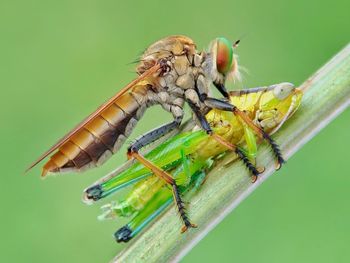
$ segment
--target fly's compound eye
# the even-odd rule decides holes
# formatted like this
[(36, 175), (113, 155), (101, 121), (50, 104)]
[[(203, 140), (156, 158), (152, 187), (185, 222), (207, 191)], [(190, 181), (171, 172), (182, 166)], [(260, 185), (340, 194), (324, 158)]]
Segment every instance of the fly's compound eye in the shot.
[(225, 75), (230, 72), (232, 68), (233, 54), (233, 49), (232, 45), (227, 39), (223, 38), (217, 38), (216, 40), (216, 44), (214, 47), (214, 49), (216, 45), (216, 64), (218, 72), (224, 75)]

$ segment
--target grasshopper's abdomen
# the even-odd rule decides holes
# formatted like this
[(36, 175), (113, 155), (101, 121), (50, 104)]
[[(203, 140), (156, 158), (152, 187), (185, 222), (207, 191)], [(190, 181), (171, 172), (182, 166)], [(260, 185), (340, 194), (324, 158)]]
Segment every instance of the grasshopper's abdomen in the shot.
[(147, 86), (141, 85), (136, 87), (130, 92), (124, 94), (115, 100), (114, 103), (102, 111), (95, 117), (81, 128), (62, 145), (44, 166), (42, 175), (44, 176), (49, 172), (57, 173), (67, 171), (80, 171), (100, 165), (110, 157), (113, 153), (117, 152), (130, 134), (145, 110), (146, 108), (146, 100)]
[(137, 185), (127, 198), (127, 203), (135, 210), (141, 210), (154, 195), (158, 192), (160, 188), (164, 186), (165, 182), (155, 176), (152, 176)]
[[(104, 215), (100, 216), (100, 219), (113, 218), (116, 216), (121, 217), (127, 217), (138, 211), (141, 211), (145, 206), (155, 195), (164, 186), (165, 182), (155, 176), (151, 176), (151, 177), (144, 180), (135, 185), (133, 189), (127, 196), (124, 200), (108, 206), (106, 210)], [(170, 189), (168, 189), (168, 190), (170, 194)]]

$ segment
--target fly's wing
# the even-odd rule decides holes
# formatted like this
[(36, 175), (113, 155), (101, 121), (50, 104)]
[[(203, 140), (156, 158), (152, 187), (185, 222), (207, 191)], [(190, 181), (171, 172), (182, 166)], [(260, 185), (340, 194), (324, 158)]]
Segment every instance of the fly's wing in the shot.
[(28, 171), (39, 163), (45, 158), (54, 152), (49, 161), (44, 165), (42, 176), (45, 176), (47, 172), (78, 171), (98, 165), (118, 150), (137, 122), (137, 118), (141, 115), (140, 106), (145, 104), (140, 104), (143, 94), (145, 96), (149, 85), (156, 81), (154, 76), (160, 68), (160, 64), (155, 64), (102, 105), (71, 131), (34, 162), (29, 167), (26, 171)]

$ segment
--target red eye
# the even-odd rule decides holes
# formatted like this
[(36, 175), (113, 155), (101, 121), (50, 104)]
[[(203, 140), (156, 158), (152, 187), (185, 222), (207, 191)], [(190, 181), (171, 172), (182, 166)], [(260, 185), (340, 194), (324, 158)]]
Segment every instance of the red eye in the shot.
[(233, 49), (230, 42), (227, 39), (223, 38), (218, 38), (217, 41), (217, 46), (216, 63), (218, 72), (225, 74), (229, 72), (231, 68), (233, 56)]

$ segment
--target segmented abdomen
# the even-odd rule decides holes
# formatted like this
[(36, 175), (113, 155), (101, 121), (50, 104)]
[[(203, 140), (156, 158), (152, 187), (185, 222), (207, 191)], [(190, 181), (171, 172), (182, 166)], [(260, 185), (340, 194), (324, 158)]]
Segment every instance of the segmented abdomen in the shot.
[(126, 93), (121, 96), (112, 104), (101, 112), (94, 118), (81, 128), (63, 144), (43, 167), (43, 176), (48, 172), (56, 173), (66, 171), (80, 171), (100, 165), (114, 153), (118, 151), (135, 126), (137, 122), (142, 115), (146, 107), (145, 101), (147, 89), (145, 86), (134, 87), (133, 92)]

